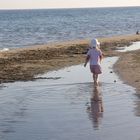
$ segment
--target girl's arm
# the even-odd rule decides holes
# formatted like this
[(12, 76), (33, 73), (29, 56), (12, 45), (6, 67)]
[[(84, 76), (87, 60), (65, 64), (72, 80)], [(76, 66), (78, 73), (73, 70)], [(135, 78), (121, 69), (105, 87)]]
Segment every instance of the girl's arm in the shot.
[(103, 58), (103, 55), (101, 53), (100, 58), (100, 64)]
[(87, 64), (89, 60), (90, 56), (88, 54), (85, 61), (84, 67), (86, 67)]
[(100, 57), (99, 55), (100, 60), (100, 64), (103, 58), (103, 54), (101, 50), (99, 50), (100, 52)]

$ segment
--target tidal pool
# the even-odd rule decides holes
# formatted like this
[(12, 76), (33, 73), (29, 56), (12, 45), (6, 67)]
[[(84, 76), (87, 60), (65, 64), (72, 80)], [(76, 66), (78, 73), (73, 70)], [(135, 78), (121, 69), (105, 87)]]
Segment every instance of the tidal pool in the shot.
[(140, 48), (140, 41), (136, 42), (133, 42), (132, 45), (123, 47), (119, 47), (118, 46), (117, 51), (121, 52), (125, 52), (139, 50)]
[(140, 133), (140, 119), (137, 113), (139, 109), (138, 105), (139, 99), (135, 94), (135, 90), (134, 88), (123, 83), (119, 78), (114, 72), (112, 68), (113, 64), (117, 61), (118, 57), (110, 57), (104, 59), (102, 65), (103, 73), (100, 77), (100, 86), (96, 88), (93, 86), (92, 77), (88, 67), (84, 69), (83, 65), (72, 66), (61, 70), (51, 72), (40, 76), (38, 76), (43, 78), (35, 81), (25, 82), (17, 82), (13, 83), (5, 84), (6, 87), (0, 87), (0, 139), (3, 140), (125, 140), (123, 139), (132, 140), (139, 140), (140, 138), (139, 131)]

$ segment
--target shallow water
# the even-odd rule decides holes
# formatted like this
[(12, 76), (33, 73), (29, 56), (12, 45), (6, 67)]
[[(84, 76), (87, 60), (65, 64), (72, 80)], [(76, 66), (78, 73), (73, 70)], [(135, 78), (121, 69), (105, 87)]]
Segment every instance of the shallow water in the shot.
[(86, 140), (125, 140), (123, 139), (132, 140), (136, 140), (140, 139), (139, 133), (140, 129), (140, 118), (136, 114), (138, 110), (136, 100), (138, 104), (139, 100), (134, 94), (136, 89), (122, 83), (112, 70), (112, 65), (116, 62), (117, 58), (116, 57), (110, 58), (105, 58), (102, 64), (103, 70), (104, 71), (100, 79), (101, 82), (98, 88), (93, 87), (92, 78), (88, 67), (84, 69), (83, 65), (74, 66), (57, 71), (51, 72), (45, 75), (40, 76), (49, 78), (47, 79), (41, 79), (36, 81), (26, 82), (18, 82), (4, 85), (7, 87), (0, 87), (0, 139), (5, 140)]
[(121, 47), (117, 48), (117, 51), (121, 52), (125, 52), (139, 50), (140, 48), (140, 42), (139, 41), (137, 42), (133, 42), (133, 44), (129, 46)]

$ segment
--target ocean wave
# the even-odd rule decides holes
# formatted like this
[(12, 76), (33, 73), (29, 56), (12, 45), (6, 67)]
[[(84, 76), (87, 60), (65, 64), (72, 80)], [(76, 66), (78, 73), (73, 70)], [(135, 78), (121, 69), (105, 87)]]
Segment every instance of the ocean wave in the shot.
[(4, 49), (0, 49), (0, 53), (1, 52), (9, 51), (9, 48), (2, 48)]

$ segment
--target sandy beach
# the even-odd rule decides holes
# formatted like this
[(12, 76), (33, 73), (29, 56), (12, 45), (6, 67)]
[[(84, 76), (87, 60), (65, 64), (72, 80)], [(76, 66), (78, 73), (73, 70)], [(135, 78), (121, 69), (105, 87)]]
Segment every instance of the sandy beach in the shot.
[[(69, 66), (83, 63), (85, 58), (85, 54), (86, 54), (88, 48), (89, 40), (76, 40), (78, 41), (73, 41), (51, 44), (50, 44), (39, 46), (34, 46), (26, 48), (10, 50), (5, 52), (0, 52), (0, 83), (19, 81), (35, 80), (36, 75), (46, 73), (49, 71), (63, 68)], [(140, 72), (139, 74), (140, 68), (140, 59), (139, 55), (138, 55), (140, 51), (136, 51), (123, 53), (117, 52), (115, 51), (116, 47), (119, 47), (128, 46), (132, 44), (132, 42), (140, 41), (140, 35), (125, 35), (121, 36), (117, 36), (108, 38), (98, 38), (101, 43), (101, 49), (103, 50), (104, 56), (104, 57), (109, 56), (120, 56), (119, 60), (115, 65), (114, 67), (116, 71), (124, 81), (138, 89), (137, 91), (139, 91), (140, 87)]]
[(140, 50), (137, 51), (129, 52), (128, 52), (121, 56), (118, 61), (114, 66), (115, 69), (118, 74), (123, 81), (128, 84), (131, 85), (137, 89), (137, 93), (140, 94), (140, 55), (139, 57)]

